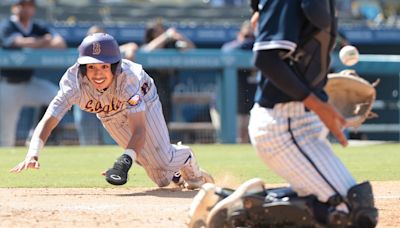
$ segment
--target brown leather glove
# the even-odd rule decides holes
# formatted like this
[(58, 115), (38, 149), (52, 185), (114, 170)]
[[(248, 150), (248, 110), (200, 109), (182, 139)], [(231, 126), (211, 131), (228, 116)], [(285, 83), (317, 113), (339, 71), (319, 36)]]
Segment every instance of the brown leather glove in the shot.
[(328, 81), (325, 87), (325, 90), (329, 97), (329, 103), (333, 105), (345, 118), (348, 123), (347, 127), (359, 128), (366, 119), (377, 117), (371, 110), (376, 98), (376, 93), (375, 86), (379, 83), (379, 79), (372, 84), (362, 78), (353, 70), (344, 70), (338, 73), (332, 73), (328, 75)]

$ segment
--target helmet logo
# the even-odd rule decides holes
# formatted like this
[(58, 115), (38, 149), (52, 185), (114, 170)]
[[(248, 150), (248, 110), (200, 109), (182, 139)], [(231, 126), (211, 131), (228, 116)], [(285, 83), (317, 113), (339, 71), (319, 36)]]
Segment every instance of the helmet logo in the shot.
[(94, 42), (93, 45), (93, 55), (99, 55), (101, 52), (101, 46), (99, 42)]

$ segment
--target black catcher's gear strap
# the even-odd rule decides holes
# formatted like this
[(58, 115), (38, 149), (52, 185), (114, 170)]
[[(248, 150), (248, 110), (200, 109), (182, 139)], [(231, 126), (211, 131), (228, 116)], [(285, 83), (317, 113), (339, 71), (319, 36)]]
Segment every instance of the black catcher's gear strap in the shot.
[[(336, 37), (336, 19), (334, 14), (335, 10), (334, 9), (333, 0), (324, 0), (321, 2), (326, 2), (328, 5), (323, 6), (330, 12), (323, 17), (317, 13), (311, 14), (311, 12), (316, 12), (315, 10), (311, 11), (307, 7), (304, 9), (306, 16), (308, 11), (309, 13), (308, 18), (315, 21), (319, 18), (320, 21), (329, 21), (330, 23), (325, 22), (321, 23), (310, 21), (311, 25), (304, 32), (306, 38), (299, 45), (291, 57), (294, 68), (299, 73), (305, 77), (311, 88), (315, 88), (319, 87), (326, 82), (326, 78), (330, 62), (330, 53), (333, 47)], [(323, 28), (321, 27), (327, 25), (328, 26)]]
[(259, 0), (250, 0), (250, 4), (251, 8), (253, 11), (253, 12), (257, 12), (260, 10), (258, 8)]

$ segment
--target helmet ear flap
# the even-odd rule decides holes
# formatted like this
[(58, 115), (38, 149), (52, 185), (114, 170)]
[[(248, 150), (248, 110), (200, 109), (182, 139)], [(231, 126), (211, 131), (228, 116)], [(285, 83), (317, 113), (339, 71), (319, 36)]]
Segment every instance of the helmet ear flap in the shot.
[(86, 75), (86, 64), (83, 64), (79, 65), (79, 71), (83, 77), (84, 76)]
[(114, 76), (116, 76), (118, 72), (119, 74), (121, 67), (121, 61), (118, 61), (118, 62), (111, 64), (111, 71)]

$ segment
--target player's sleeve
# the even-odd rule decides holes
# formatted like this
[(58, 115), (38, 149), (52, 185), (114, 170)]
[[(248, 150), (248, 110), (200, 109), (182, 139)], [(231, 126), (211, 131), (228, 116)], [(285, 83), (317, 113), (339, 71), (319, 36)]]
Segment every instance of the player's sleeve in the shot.
[(9, 24), (7, 19), (0, 24), (0, 34), (1, 46), (4, 48), (11, 48), (16, 37), (21, 36), (21, 34), (14, 29), (12, 28), (10, 22)]
[(255, 56), (254, 61), (256, 67), (262, 72), (263, 76), (269, 80), (278, 88), (283, 92), (292, 98), (297, 101), (301, 101), (305, 99), (311, 92), (309, 88), (298, 77), (288, 65), (288, 64), (281, 59), (281, 50), (273, 49), (269, 50), (260, 50), (255, 52)]
[(329, 0), (302, 0), (301, 6), (303, 10), (304, 14), (311, 23), (315, 26), (320, 29), (325, 29), (329, 26), (331, 25), (332, 16), (330, 14), (330, 9)]
[(139, 80), (135, 77), (131, 76), (127, 76), (126, 79), (124, 86), (122, 88), (122, 95), (121, 93), (122, 98), (125, 102), (126, 108), (128, 112), (133, 113), (142, 112), (146, 110), (146, 104), (142, 92), (141, 94), (140, 80)]
[(60, 120), (61, 120), (67, 111), (71, 109), (72, 105), (78, 103), (79, 99), (79, 91), (76, 73), (74, 69), (69, 69), (64, 75), (61, 80), (59, 84), (60, 88), (57, 94), (53, 99), (50, 104), (45, 114), (49, 114), (55, 117)]
[(47, 34), (51, 34), (54, 37), (59, 35), (57, 31), (54, 29), (48, 24), (44, 22), (40, 21), (35, 21), (35, 25), (37, 30), (39, 34), (43, 35)]

